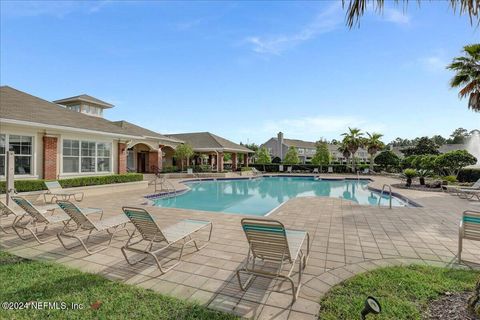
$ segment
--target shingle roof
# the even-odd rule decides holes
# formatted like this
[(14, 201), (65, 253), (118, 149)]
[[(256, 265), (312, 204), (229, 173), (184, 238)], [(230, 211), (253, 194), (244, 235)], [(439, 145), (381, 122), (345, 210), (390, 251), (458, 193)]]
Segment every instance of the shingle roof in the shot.
[(302, 148), (316, 148), (315, 142), (311, 142), (302, 140), (292, 139), (283, 139), (284, 144), (288, 146), (292, 146)]
[(169, 138), (160, 134), (125, 121), (119, 121), (113, 122), (103, 118), (91, 116), (67, 109), (56, 104), (31, 95), (7, 86), (0, 86), (0, 117), (3, 121), (8, 120), (23, 121), (54, 126), (96, 131), (137, 138), (150, 137), (178, 142), (177, 140)]
[(58, 100), (53, 101), (54, 103), (61, 104), (73, 102), (78, 101), (88, 102), (102, 107), (105, 108), (111, 108), (115, 106), (111, 104), (86, 94), (82, 94), (82, 95), (75, 96)]
[(163, 135), (145, 128), (139, 126), (124, 120), (120, 120), (122, 121), (113, 121), (112, 123), (124, 129), (130, 133), (130, 134), (156, 138), (161, 139), (169, 140), (175, 142), (182, 143), (183, 141), (170, 137)]
[(192, 145), (193, 149), (200, 150), (209, 150), (226, 151), (249, 152), (253, 153), (253, 151), (243, 146), (213, 134), (209, 132), (196, 132), (194, 133), (168, 134), (167, 136), (182, 140)]

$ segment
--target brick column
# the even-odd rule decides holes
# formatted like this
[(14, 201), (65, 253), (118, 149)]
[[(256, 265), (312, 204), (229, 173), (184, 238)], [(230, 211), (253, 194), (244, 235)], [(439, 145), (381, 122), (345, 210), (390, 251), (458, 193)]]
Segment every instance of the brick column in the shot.
[(124, 143), (120, 143), (119, 141), (118, 146), (118, 171), (117, 169), (118, 174), (122, 174), (127, 173), (127, 151), (126, 144)]
[(217, 157), (218, 157), (217, 166), (217, 170), (218, 172), (222, 172), (223, 171), (224, 163), (224, 155), (223, 153), (219, 153)]
[(154, 172), (153, 167), (154, 166), (155, 166), (160, 169), (161, 169), (161, 160), (162, 156), (161, 153), (161, 149), (157, 150), (154, 150), (149, 152), (149, 157), (148, 161), (149, 169), (148, 167), (146, 171), (149, 172)]
[(57, 152), (58, 146), (57, 148), (58, 137), (44, 136), (43, 139), (43, 178), (47, 180), (53, 180), (57, 179), (57, 160), (58, 156)]
[(231, 154), (232, 166), (232, 171), (236, 171), (237, 169), (237, 153), (233, 153)]
[(247, 152), (246, 154), (245, 152), (243, 161), (245, 166), (248, 167), (249, 161), (249, 157)]

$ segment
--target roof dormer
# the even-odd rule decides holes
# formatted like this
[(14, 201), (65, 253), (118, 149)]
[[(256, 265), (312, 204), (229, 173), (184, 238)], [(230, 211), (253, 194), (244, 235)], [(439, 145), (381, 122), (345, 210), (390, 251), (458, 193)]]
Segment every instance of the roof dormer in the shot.
[(99, 117), (103, 117), (103, 110), (114, 107), (113, 105), (101, 100), (85, 94), (80, 95), (72, 97), (53, 101), (55, 103), (63, 106), (68, 109), (88, 115), (93, 116)]

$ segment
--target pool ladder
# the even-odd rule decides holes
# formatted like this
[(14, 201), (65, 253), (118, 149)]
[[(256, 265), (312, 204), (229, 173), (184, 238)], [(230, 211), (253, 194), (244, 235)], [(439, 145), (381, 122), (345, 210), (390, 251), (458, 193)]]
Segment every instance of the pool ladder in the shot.
[(389, 197), (389, 209), (392, 209), (392, 192), (391, 185), (387, 184), (384, 184), (382, 188), (382, 190), (380, 194), (380, 197), (378, 202), (378, 206), (380, 206), (383, 195), (385, 191), (385, 188), (388, 187)]
[[(160, 191), (165, 191), (166, 193), (165, 197), (172, 196), (176, 196), (176, 190), (172, 183), (164, 177), (156, 176), (155, 180), (154, 181), (155, 192)], [(160, 187), (160, 189), (158, 189), (158, 184)]]

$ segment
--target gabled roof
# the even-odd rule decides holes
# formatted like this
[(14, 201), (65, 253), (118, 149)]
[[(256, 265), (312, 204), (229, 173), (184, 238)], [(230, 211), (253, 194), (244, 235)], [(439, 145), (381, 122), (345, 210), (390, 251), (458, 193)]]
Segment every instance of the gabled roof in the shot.
[(161, 139), (168, 141), (182, 143), (176, 139), (170, 138), (153, 131), (146, 129), (126, 121), (119, 121), (113, 122), (100, 117), (94, 117), (75, 111), (67, 109), (61, 106), (7, 86), (0, 86), (0, 121), (7, 123), (9, 122), (28, 125), (47, 126), (62, 130), (75, 129), (79, 131), (90, 131), (106, 133), (115, 136), (119, 136), (138, 139), (148, 138)]
[(82, 95), (75, 96), (58, 100), (53, 101), (54, 103), (61, 104), (66, 104), (73, 103), (79, 101), (94, 104), (101, 107), (105, 109), (114, 107), (115, 106), (111, 104), (86, 94), (82, 94)]
[(112, 123), (124, 129), (133, 135), (138, 135), (142, 136), (147, 137), (166, 140), (174, 142), (182, 143), (183, 141), (170, 137), (163, 135), (145, 128), (139, 126), (124, 120), (120, 120), (122, 121), (113, 121)]
[(17, 121), (22, 121), (60, 127), (65, 127), (109, 133), (121, 135), (131, 135), (124, 129), (101, 117), (94, 117), (70, 110), (56, 104), (15, 89), (7, 86), (0, 86), (0, 119), (5, 119)]
[(255, 152), (243, 146), (226, 139), (213, 134), (209, 132), (196, 132), (192, 133), (170, 134), (166, 135), (183, 141), (192, 145), (193, 149), (197, 151), (218, 151), (235, 152), (252, 153)]

